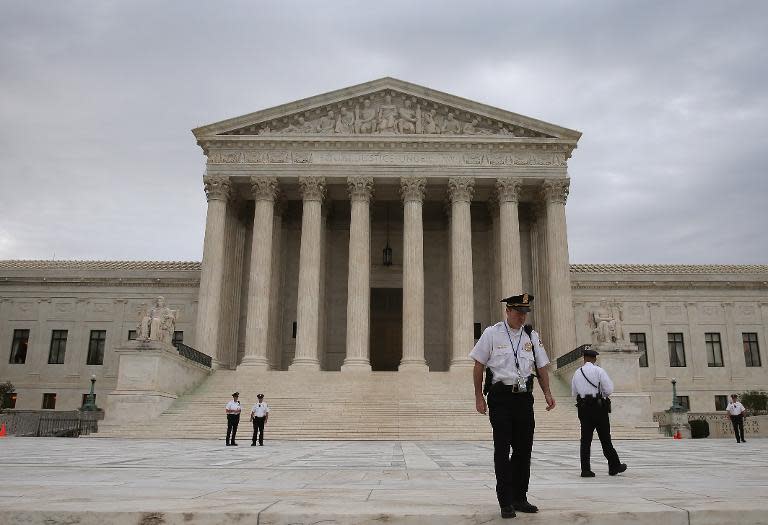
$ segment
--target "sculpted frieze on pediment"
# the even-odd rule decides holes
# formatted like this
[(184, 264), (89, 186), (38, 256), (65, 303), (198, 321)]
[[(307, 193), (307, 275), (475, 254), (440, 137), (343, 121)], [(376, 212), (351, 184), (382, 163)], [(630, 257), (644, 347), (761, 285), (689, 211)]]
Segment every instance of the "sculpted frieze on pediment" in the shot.
[(514, 123), (504, 122), (440, 103), (391, 90), (385, 90), (379, 92), (338, 102), (253, 124), (222, 133), (222, 135), (277, 136), (304, 135), (353, 135), (380, 135), (489, 136), (539, 138), (555, 138), (550, 135)]
[(567, 167), (567, 153), (562, 151), (530, 150), (507, 152), (457, 152), (453, 151), (439, 152), (377, 151), (333, 151), (281, 150), (235, 150), (216, 150), (209, 153), (208, 164), (215, 165), (220, 164), (293, 165), (405, 165), (428, 166), (489, 166), (493, 167), (516, 166), (543, 167)]

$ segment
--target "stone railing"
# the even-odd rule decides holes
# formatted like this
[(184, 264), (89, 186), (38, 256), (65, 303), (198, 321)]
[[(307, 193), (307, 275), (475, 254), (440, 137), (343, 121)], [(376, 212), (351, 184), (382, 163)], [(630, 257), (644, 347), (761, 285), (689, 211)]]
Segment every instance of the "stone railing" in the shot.
[(7, 434), (16, 436), (37, 437), (77, 437), (97, 432), (98, 428), (97, 420), (103, 418), (103, 411), (82, 411), (78, 410), (70, 411), (18, 410), (4, 410), (0, 415), (0, 425), (5, 423)]
[(211, 368), (212, 364), (212, 358), (209, 356), (193, 348), (182, 343), (177, 343), (176, 345), (179, 355), (204, 366)]
[[(686, 417), (688, 422), (696, 420), (708, 421), (710, 434), (709, 437), (714, 438), (729, 438), (734, 436), (733, 429), (730, 419), (725, 412), (686, 412)], [(752, 436), (768, 437), (768, 416), (764, 415), (757, 416), (747, 416), (744, 421), (744, 425), (745, 437)], [(654, 412), (653, 417), (654, 421), (659, 422), (662, 428), (667, 421), (668, 417), (668, 412)]]

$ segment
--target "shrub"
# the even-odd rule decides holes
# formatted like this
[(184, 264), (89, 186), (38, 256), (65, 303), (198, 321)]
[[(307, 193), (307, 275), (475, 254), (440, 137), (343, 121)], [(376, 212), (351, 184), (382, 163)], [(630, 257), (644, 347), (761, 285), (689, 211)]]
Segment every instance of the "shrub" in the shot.
[(699, 438), (707, 438), (710, 434), (708, 421), (704, 420), (689, 420), (692, 438), (696, 439)]
[(768, 409), (768, 393), (760, 391), (747, 391), (740, 395), (740, 400), (749, 413), (753, 414), (761, 412), (766, 412)]
[(6, 395), (14, 392), (15, 388), (13, 384), (9, 381), (4, 383), (0, 383), (0, 412), (2, 412), (4, 400)]

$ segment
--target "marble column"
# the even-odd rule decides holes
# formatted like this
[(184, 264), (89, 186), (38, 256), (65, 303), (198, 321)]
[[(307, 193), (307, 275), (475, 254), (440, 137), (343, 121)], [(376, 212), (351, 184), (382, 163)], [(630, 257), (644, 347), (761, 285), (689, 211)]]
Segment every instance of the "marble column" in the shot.
[(504, 318), (504, 306), (499, 301), (504, 298), (501, 291), (501, 270), (499, 256), (500, 237), (499, 218), (499, 203), (496, 195), (492, 194), (489, 198), (487, 205), (491, 223), (491, 237), (488, 243), (488, 252), (492, 270), (489, 276), (490, 285), (489, 288), (489, 305), (490, 319), (488, 319), (486, 324), (492, 324)]
[(554, 322), (550, 314), (550, 295), (548, 290), (547, 249), (546, 224), (546, 207), (538, 202), (534, 207), (534, 214), (536, 219), (531, 232), (532, 258), (533, 277), (535, 290), (533, 292), (535, 296), (534, 305), (534, 325), (542, 340), (550, 358), (554, 359), (554, 355), (550, 346), (551, 340), (551, 328)]
[(726, 335), (725, 339), (727, 348), (726, 350), (730, 361), (730, 367), (731, 379), (738, 382), (743, 382), (746, 374), (746, 363), (744, 351), (743, 338), (736, 324), (735, 305), (733, 302), (725, 302), (721, 304), (725, 311), (726, 329)]
[(369, 352), (370, 320), (370, 203), (374, 183), (372, 177), (358, 177), (347, 178), (351, 204), (347, 295), (346, 355), (341, 371), (358, 370), (371, 371)]
[[(501, 287), (499, 300), (505, 297), (522, 293), (526, 291), (522, 289), (522, 272), (519, 216), (518, 211), (519, 196), (522, 184), (518, 178), (505, 177), (496, 179), (496, 187), (499, 209), (499, 226), (500, 230), (499, 243), (499, 256), (501, 272)], [(498, 310), (504, 314), (504, 306), (499, 303)]]
[(422, 215), (423, 201), (425, 194), (426, 178), (401, 178), (401, 194), (404, 205), (404, 242), (403, 265), (403, 355), (398, 370), (427, 370), (424, 351), (424, 276), (423, 253), (423, 219)]
[(299, 273), (297, 309), (297, 334), (295, 355), (289, 370), (302, 369), (319, 370), (319, 335), (321, 274), (322, 206), (326, 191), (324, 177), (299, 177), (299, 187), (303, 199), (302, 228), (300, 246)]
[(284, 205), (284, 196), (280, 193), (275, 201), (273, 224), (272, 259), (272, 281), (270, 289), (269, 340), (268, 360), (272, 369), (281, 369), (282, 346), (281, 329), (281, 312), (282, 298), (280, 294), (282, 278), (282, 260), (281, 256), (282, 242), (282, 217)]
[(231, 184), (227, 177), (205, 175), (204, 186), (208, 203), (205, 233), (197, 318), (195, 336), (196, 350), (212, 357), (214, 367), (218, 367), (219, 332), (222, 302), (222, 289), (224, 272), (225, 234), (225, 226), (228, 201), (232, 193)]
[(245, 355), (240, 365), (268, 368), (270, 308), (272, 278), (274, 207), (274, 202), (278, 192), (278, 183), (276, 177), (253, 176), (250, 180), (252, 196), (255, 202), (253, 224), (250, 262), (245, 341)]
[(473, 361), (467, 356), (474, 345), (474, 296), (472, 254), (472, 238), (470, 206), (474, 190), (474, 179), (470, 177), (453, 177), (448, 180), (448, 194), (451, 206), (451, 292), (452, 296), (451, 307), (451, 353), (450, 370), (473, 366)]
[(573, 312), (566, 220), (565, 208), (569, 187), (569, 179), (545, 180), (543, 187), (546, 205), (547, 227), (547, 263), (550, 300), (551, 338), (551, 355), (556, 358), (569, 352), (575, 348), (575, 324)]

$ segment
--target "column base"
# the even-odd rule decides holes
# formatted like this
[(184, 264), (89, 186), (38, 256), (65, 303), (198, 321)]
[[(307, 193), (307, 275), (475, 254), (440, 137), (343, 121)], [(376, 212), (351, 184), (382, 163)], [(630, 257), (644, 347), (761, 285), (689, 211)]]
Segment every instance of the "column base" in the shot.
[(373, 371), (369, 360), (362, 358), (354, 358), (352, 359), (345, 359), (345, 360), (341, 367), (341, 372), (353, 371), (357, 371), (368, 372)]
[(262, 357), (252, 356), (245, 356), (239, 366), (244, 367), (257, 367), (265, 370), (270, 368), (269, 362), (266, 358)]
[(471, 359), (467, 358), (465, 359), (456, 359), (451, 361), (450, 366), (450, 371), (459, 370), (465, 370), (469, 369), (474, 368), (475, 361)]
[(305, 370), (320, 371), (320, 364), (318, 360), (314, 359), (307, 359), (306, 358), (302, 359), (294, 360), (292, 364), (287, 368), (292, 371), (295, 370)]
[(429, 369), (425, 361), (426, 360), (402, 360), (398, 367), (398, 371), (429, 371)]

